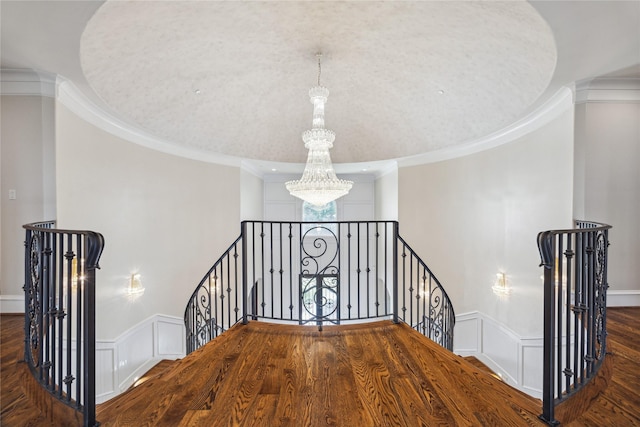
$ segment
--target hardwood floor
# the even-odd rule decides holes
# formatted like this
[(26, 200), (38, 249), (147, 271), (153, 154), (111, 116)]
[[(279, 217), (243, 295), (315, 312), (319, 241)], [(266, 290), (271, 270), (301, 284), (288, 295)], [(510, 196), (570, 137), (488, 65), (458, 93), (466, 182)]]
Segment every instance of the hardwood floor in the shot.
[(0, 321), (0, 425), (4, 427), (23, 426), (57, 426), (61, 424), (53, 422), (49, 415), (39, 409), (25, 393), (22, 376), (27, 370), (26, 364), (22, 362), (24, 353), (24, 315), (1, 315)]
[[(462, 358), (448, 352), (404, 325), (394, 325), (389, 322), (347, 327), (316, 329), (252, 322), (232, 329), (192, 355), (159, 368), (142, 384), (98, 407), (98, 420), (105, 426), (221, 426), (236, 425), (259, 426), (433, 426), (437, 425), (496, 426), (543, 425), (537, 418), (541, 407), (540, 401), (518, 392)], [(613, 355), (613, 374), (608, 389), (592, 402), (589, 410), (568, 426), (640, 426), (640, 308), (616, 308), (608, 310), (609, 350)], [(0, 316), (1, 375), (0, 426), (63, 425), (39, 411), (22, 392), (19, 376), (23, 345), (22, 318), (18, 316)]]
[(417, 426), (452, 425), (543, 425), (537, 418), (540, 406), (538, 401), (515, 390), (434, 343), (405, 325), (386, 322), (346, 327), (327, 327), (320, 333), (316, 328), (252, 322), (247, 325), (238, 325), (202, 349), (179, 362), (170, 370), (101, 406), (97, 417), (106, 425), (218, 426), (227, 425), (270, 426)]
[(640, 426), (640, 308), (635, 307), (631, 308), (608, 308), (607, 313), (607, 328), (608, 332), (607, 343), (607, 351), (613, 355), (613, 373), (607, 389), (591, 403), (588, 411), (574, 421), (568, 424), (569, 427), (585, 426), (590, 427), (613, 426)]

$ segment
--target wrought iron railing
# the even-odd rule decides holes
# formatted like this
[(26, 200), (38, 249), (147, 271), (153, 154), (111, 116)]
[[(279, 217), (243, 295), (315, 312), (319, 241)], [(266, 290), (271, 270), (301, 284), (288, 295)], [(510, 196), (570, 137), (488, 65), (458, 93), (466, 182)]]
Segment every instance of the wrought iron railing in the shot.
[(50, 221), (25, 225), (26, 234), (25, 249), (25, 360), (34, 376), (44, 389), (60, 401), (82, 413), (84, 427), (98, 425), (95, 416), (95, 271), (104, 246), (103, 236), (97, 232), (54, 229), (55, 222)]
[(558, 424), (554, 414), (555, 407), (585, 386), (597, 373), (605, 357), (606, 349), (606, 310), (608, 231), (612, 226), (586, 221), (576, 221), (576, 229), (546, 231), (538, 234), (538, 245), (544, 269), (544, 356), (543, 379), (543, 411), (540, 418), (551, 425)]
[(424, 263), (398, 234), (398, 223), (393, 221), (348, 222), (325, 222), (321, 223), (244, 221), (241, 228), (241, 235), (214, 264), (198, 285), (190, 298), (185, 311), (187, 353), (192, 352), (240, 321), (245, 323), (250, 319), (266, 319), (270, 321), (317, 325), (320, 329), (325, 324), (337, 324), (383, 318), (403, 321), (441, 345), (451, 350), (453, 346), (454, 311), (448, 296), (438, 280)]

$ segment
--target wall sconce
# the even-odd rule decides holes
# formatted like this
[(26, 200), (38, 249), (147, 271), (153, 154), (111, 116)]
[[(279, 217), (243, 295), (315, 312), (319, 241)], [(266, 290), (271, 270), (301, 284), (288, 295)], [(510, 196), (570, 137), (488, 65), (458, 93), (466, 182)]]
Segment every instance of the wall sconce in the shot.
[(496, 281), (492, 287), (494, 294), (501, 296), (505, 296), (509, 295), (511, 290), (508, 286), (505, 272), (501, 272), (496, 274), (497, 278)]
[(142, 295), (145, 289), (142, 285), (141, 281), (141, 277), (139, 273), (131, 274), (127, 288), (127, 293), (132, 296)]

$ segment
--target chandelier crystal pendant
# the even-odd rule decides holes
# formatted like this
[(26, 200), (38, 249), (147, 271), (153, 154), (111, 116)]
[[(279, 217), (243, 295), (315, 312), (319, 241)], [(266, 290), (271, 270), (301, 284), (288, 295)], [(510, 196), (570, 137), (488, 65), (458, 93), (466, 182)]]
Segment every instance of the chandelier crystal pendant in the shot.
[(329, 151), (333, 146), (336, 134), (332, 131), (324, 128), (324, 111), (329, 92), (327, 88), (320, 85), (321, 63), (321, 54), (318, 54), (318, 85), (310, 89), (309, 94), (310, 100), (314, 107), (313, 114), (312, 129), (304, 132), (302, 138), (305, 146), (309, 151), (306, 165), (302, 176), (300, 180), (286, 182), (285, 186), (291, 195), (299, 198), (315, 206), (323, 206), (332, 201), (347, 194), (353, 185), (352, 181), (338, 179), (332, 165)]

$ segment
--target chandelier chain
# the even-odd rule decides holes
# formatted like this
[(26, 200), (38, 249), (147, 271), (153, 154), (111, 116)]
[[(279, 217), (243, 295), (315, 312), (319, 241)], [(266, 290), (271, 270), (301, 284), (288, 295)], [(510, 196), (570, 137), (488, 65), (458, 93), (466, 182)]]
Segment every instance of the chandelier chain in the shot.
[(321, 61), (322, 55), (321, 53), (317, 53), (316, 55), (318, 59), (318, 70), (317, 85), (320, 86), (321, 68)]

